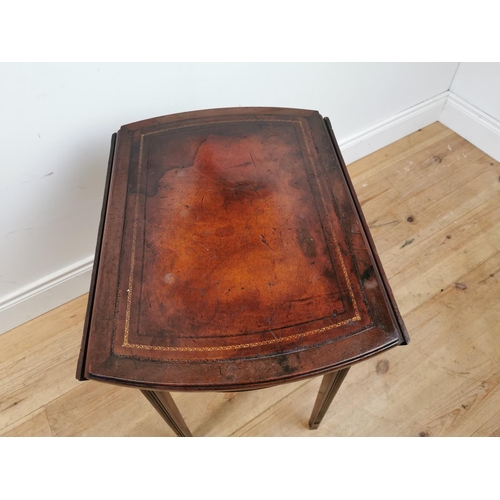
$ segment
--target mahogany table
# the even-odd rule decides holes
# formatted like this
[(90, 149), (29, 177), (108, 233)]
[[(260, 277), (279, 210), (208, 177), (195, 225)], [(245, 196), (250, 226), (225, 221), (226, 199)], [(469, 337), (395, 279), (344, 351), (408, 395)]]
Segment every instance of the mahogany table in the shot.
[(125, 125), (113, 137), (99, 235), (77, 375), (78, 380), (90, 379), (139, 388), (178, 436), (191, 435), (168, 391), (238, 391), (256, 389), (324, 374), (309, 425), (317, 428), (351, 365), (409, 340), (329, 122), (316, 111), (276, 108), (228, 108), (170, 115)]

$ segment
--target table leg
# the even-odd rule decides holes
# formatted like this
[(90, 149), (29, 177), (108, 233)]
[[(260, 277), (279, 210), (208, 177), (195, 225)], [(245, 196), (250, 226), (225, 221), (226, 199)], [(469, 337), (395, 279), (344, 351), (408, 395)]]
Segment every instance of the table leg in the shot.
[(181, 437), (193, 437), (187, 426), (171, 395), (167, 392), (144, 390), (140, 390), (175, 433)]
[(309, 422), (310, 429), (317, 429), (336, 394), (339, 389), (349, 370), (349, 367), (341, 370), (324, 375), (317, 397)]

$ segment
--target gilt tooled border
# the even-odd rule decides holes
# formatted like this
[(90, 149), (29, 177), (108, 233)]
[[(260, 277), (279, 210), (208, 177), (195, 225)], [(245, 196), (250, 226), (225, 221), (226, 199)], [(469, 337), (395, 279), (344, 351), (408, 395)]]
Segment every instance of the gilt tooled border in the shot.
[[(134, 212), (130, 270), (128, 283), (123, 347), (148, 350), (165, 351), (192, 352), (223, 351), (250, 348), (273, 344), (305, 337), (318, 333), (343, 326), (349, 323), (362, 320), (358, 308), (338, 241), (335, 235), (335, 231), (331, 219), (327, 217), (335, 247), (336, 253), (341, 264), (343, 274), (352, 302), (355, 315), (351, 318), (320, 328), (279, 338), (268, 339), (263, 341), (221, 346), (191, 347), (145, 345), (129, 343), (128, 339), (129, 335), (132, 296), (135, 262), (139, 205), (140, 194), (137, 189)], [(282, 122), (298, 124), (301, 130), (318, 188), (321, 200), (328, 215), (328, 210), (322, 188), (311, 152), (302, 120), (256, 119), (245, 119), (243, 120), (226, 120), (203, 123), (204, 125), (230, 123), (253, 122)], [(145, 133), (141, 134), (137, 178), (139, 187), (142, 168), (142, 161), (144, 137), (168, 131), (196, 126), (201, 124), (188, 124)]]

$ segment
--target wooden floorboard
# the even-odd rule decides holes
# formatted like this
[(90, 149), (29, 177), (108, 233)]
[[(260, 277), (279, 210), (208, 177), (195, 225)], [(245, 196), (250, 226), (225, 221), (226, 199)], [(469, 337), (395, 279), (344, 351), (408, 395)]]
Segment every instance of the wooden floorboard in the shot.
[[(310, 431), (307, 424), (320, 382), (319, 378), (246, 393), (178, 393), (172, 394), (195, 436), (500, 436), (500, 164), (441, 124), (437, 122), (350, 165), (348, 169), (411, 337), (410, 345), (393, 349), (352, 368), (318, 430)], [(173, 436), (172, 432), (139, 391), (95, 382), (77, 382), (75, 373), (87, 296), (83, 296), (0, 336), (0, 436)]]

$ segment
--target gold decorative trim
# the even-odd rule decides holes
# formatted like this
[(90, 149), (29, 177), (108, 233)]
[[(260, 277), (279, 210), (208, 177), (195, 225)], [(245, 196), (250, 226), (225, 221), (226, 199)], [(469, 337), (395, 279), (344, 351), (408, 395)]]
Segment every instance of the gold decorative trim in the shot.
[(292, 340), (308, 336), (317, 333), (342, 326), (351, 322), (360, 320), (360, 316), (355, 316), (355, 317), (341, 322), (318, 329), (302, 333), (292, 335), (281, 338), (275, 338), (263, 341), (242, 344), (225, 346), (205, 347), (174, 347), (152, 346), (133, 344), (124, 344), (123, 347), (141, 348), (151, 350), (176, 351), (188, 352), (213, 351), (224, 351), (236, 349), (242, 349), (256, 347), (278, 343), (284, 340)]
[[(342, 268), (343, 272), (349, 291), (353, 304), (354, 309), (357, 317), (359, 317), (359, 313), (357, 305), (346, 268), (344, 262), (342, 254), (335, 233), (331, 219), (327, 217), (331, 232), (334, 242), (337, 254), (341, 263)], [(314, 162), (311, 163), (322, 202), (324, 207), (326, 211), (328, 211), (323, 192), (321, 185), (318, 178), (317, 171), (315, 167)], [(299, 124), (305, 140), (305, 134), (305, 130), (303, 126), (302, 121), (298, 121)], [(305, 142), (307, 150), (310, 158), (312, 156), (307, 139)]]
[[(127, 293), (127, 303), (125, 319), (124, 340), (122, 347), (150, 350), (167, 351), (197, 352), (202, 351), (223, 351), (256, 347), (278, 343), (283, 341), (294, 340), (339, 327), (361, 319), (348, 274), (333, 226), (332, 221), (327, 217), (335, 247), (354, 308), (355, 317), (321, 328), (280, 338), (275, 338), (263, 341), (225, 346), (199, 347), (175, 347), (133, 344), (128, 341), (129, 333), (135, 259), (139, 202), (139, 195), (137, 190), (134, 212), (131, 259)], [(144, 142), (144, 137), (168, 131), (196, 126), (216, 124), (250, 122), (283, 122), (299, 124), (309, 157), (323, 205), (328, 214), (328, 208), (312, 157), (302, 120), (256, 119), (247, 119), (243, 120), (227, 120), (177, 126), (141, 134), (140, 143), (137, 182), (139, 187), (142, 170), (142, 158)]]

